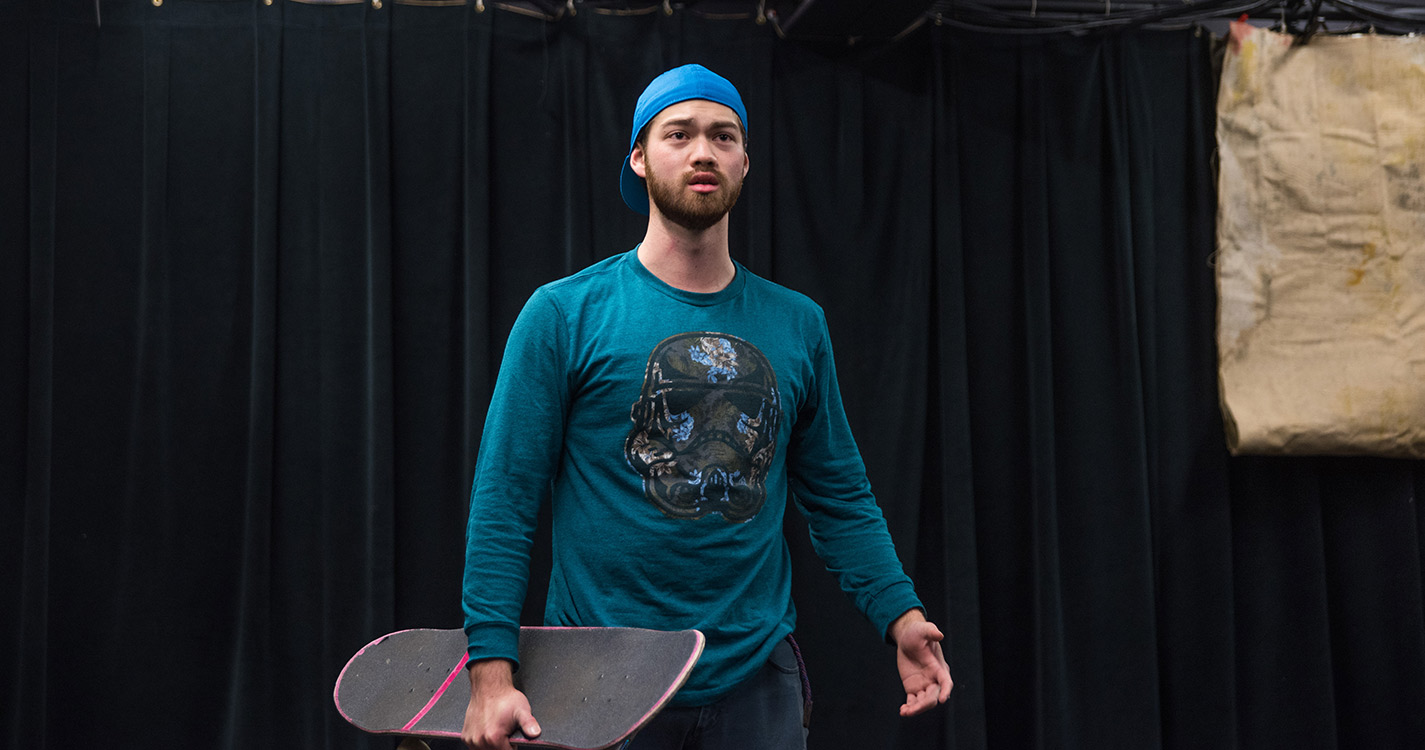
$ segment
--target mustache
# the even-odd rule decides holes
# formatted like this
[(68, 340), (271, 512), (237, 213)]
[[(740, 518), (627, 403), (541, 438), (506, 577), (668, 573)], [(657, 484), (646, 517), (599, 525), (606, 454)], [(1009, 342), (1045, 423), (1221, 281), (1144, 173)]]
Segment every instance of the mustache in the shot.
[(708, 165), (694, 164), (684, 178), (686, 184), (719, 184), (726, 181), (726, 175), (714, 165)]

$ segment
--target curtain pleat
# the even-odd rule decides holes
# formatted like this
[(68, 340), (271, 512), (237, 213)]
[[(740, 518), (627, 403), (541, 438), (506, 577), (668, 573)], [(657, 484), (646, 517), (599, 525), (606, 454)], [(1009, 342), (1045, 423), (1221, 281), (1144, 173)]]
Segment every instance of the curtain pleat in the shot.
[(0, 108), (0, 284), (0, 398), (5, 415), (0, 424), (0, 494), (8, 520), (0, 526), (0, 559), (6, 574), (0, 577), (0, 590), (10, 614), (0, 619), (0, 636), (3, 640), (4, 677), (0, 679), (0, 703), (27, 710), (10, 710), (0, 734), (10, 746), (43, 746), (49, 710), (42, 697), (50, 684), (49, 645), (52, 511), (49, 504), (53, 476), (54, 262), (54, 171), (56, 107), (55, 85), (58, 42), (54, 33), (27, 29), (21, 5), (0, 5), (0, 82), (6, 106)]
[[(956, 103), (963, 98), (964, 84), (955, 63), (954, 42), (947, 34), (931, 37), (933, 68), (930, 109), (933, 142), (933, 168), (930, 198), (933, 252), (927, 258), (931, 315), (927, 321), (928, 373), (926, 468), (921, 494), (917, 554), (913, 571), (920, 596), (934, 612), (953, 613), (943, 650), (955, 667), (951, 677), (960, 685), (977, 688), (958, 692), (931, 732), (904, 726), (899, 733), (898, 746), (913, 748), (982, 748), (986, 746), (986, 697), (980, 585), (980, 543), (973, 531), (979, 523), (974, 496), (974, 449), (971, 424), (962, 416), (969, 413), (974, 399), (970, 382), (970, 367), (965, 354), (969, 345), (969, 269), (974, 261), (963, 252), (969, 237), (963, 211), (967, 197), (982, 189), (977, 176), (962, 168), (959, 150), (961, 124)], [(944, 498), (961, 498), (960, 502), (945, 502)]]

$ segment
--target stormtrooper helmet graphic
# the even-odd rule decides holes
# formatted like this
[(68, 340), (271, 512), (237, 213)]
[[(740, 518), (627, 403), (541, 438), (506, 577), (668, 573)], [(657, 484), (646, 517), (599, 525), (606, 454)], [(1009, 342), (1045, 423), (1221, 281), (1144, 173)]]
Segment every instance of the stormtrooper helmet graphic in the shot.
[(630, 411), (633, 426), (625, 442), (625, 456), (630, 466), (642, 477), (646, 499), (669, 517), (695, 520), (714, 513), (731, 522), (745, 522), (756, 516), (765, 502), (767, 474), (776, 452), (777, 433), (781, 417), (780, 395), (773, 369), (763, 353), (747, 341), (726, 334), (701, 332), (674, 335), (656, 346), (648, 359), (641, 395)]

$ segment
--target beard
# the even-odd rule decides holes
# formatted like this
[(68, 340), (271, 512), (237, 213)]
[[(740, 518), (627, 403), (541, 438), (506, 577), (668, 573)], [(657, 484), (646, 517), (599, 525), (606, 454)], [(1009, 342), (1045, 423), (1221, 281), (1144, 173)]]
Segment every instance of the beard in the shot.
[(719, 222), (731, 209), (738, 199), (742, 186), (741, 179), (735, 181), (717, 169), (707, 169), (718, 178), (718, 189), (709, 193), (698, 193), (688, 190), (686, 179), (664, 179), (653, 171), (651, 164), (646, 171), (646, 184), (650, 200), (658, 209), (660, 213), (674, 223), (690, 231), (703, 231)]

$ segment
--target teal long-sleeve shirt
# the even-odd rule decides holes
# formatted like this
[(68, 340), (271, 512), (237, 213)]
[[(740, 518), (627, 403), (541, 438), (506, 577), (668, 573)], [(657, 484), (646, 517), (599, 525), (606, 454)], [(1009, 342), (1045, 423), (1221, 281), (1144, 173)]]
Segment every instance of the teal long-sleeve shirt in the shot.
[(823, 311), (807, 297), (755, 276), (738, 264), (732, 284), (715, 294), (688, 293), (663, 283), (642, 266), (634, 249), (536, 290), (511, 330), (484, 430), (471, 497), (463, 593), (470, 658), (517, 658), (518, 619), (526, 591), (531, 544), (541, 503), (552, 502), (553, 563), (545, 616), (548, 625), (638, 627), (665, 630), (696, 628), (708, 637), (703, 657), (673, 703), (703, 706), (723, 696), (754, 673), (795, 625), (790, 558), (782, 529), (789, 496), (808, 520), (814, 548), (857, 606), (883, 635), (896, 616), (921, 605), (898, 560), (845, 418)]

